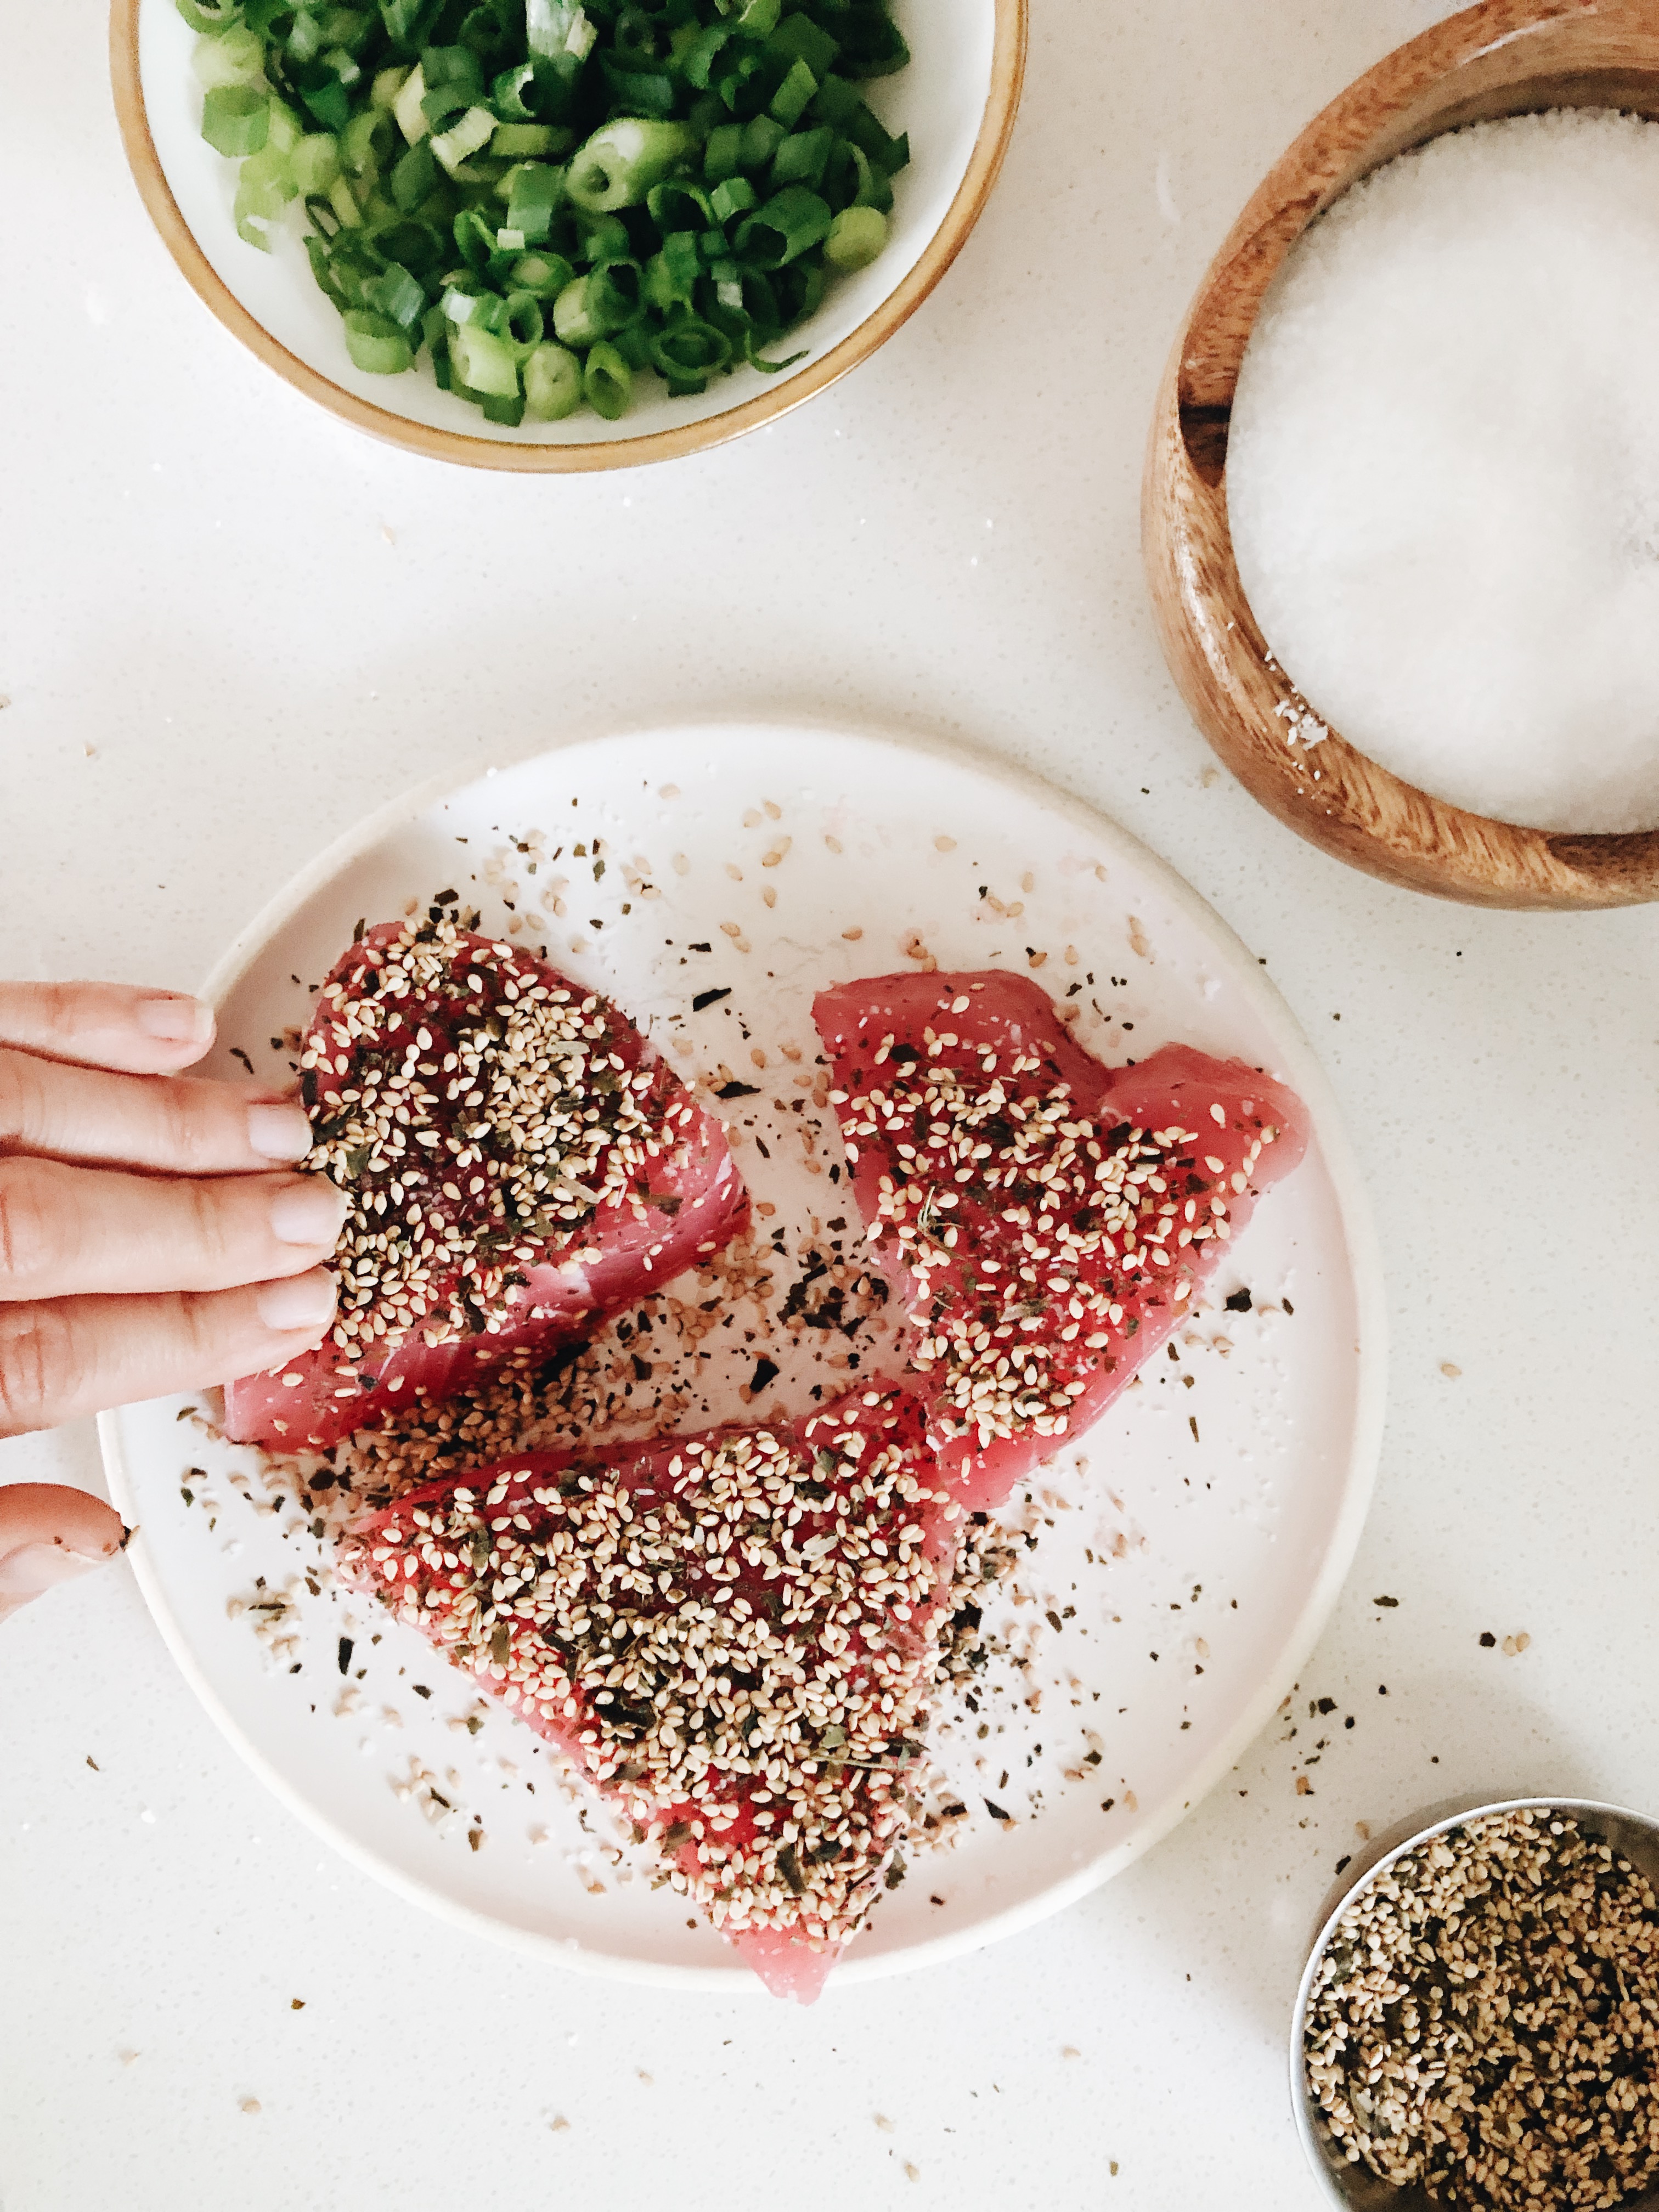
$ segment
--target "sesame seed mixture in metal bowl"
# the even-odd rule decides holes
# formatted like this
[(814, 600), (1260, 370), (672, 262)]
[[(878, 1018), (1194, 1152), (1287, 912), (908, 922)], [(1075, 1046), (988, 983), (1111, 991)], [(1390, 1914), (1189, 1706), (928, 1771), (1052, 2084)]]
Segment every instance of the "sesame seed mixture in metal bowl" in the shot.
[[(463, 1340), (493, 1355), (452, 1395), (356, 1388), (349, 1432), (313, 1448), (293, 1428), (258, 1449), (228, 1442), (210, 1399), (126, 1407), (103, 1424), (112, 1491), (141, 1529), (130, 1554), (166, 1633), (207, 1704), (285, 1802), (368, 1870), (463, 1925), (588, 1972), (729, 1990), (759, 1985), (748, 1968), (605, 1783), (339, 1571), (345, 1533), (426, 1487), (450, 1494), (474, 1472), (562, 1454), (580, 1462), (735, 1428), (793, 1440), (800, 1422), (902, 1372), (912, 1333), (842, 1139), (814, 996), (903, 964), (937, 1000), (941, 975), (1031, 977), (1091, 1068), (1120, 1070), (1175, 1039), (1284, 1080), (1315, 1124), (1303, 1162), (1229, 1240), (1161, 1347), (1097, 1418), (1050, 1437), (1004, 1504), (981, 1510), (955, 1485), (958, 1539), (926, 1631), (932, 1656), (891, 1803), (899, 1817), (857, 1936), (835, 1966), (836, 1986), (963, 1951), (1039, 1917), (1127, 1863), (1226, 1769), (1289, 1687), (1346, 1565), (1370, 1477), (1378, 1398), (1377, 1291), (1334, 1109), (1316, 1062), (1259, 969), (1202, 905), (1121, 833), (1052, 793), (942, 752), (838, 730), (766, 725), (582, 743), (420, 802), (315, 867), (227, 969), (215, 1072), (283, 1085), (323, 1031), (318, 1003), (361, 915), (455, 927), (625, 1016), (720, 1133), (752, 1202), (744, 1233), (648, 1275), (548, 1356), (503, 1330)], [(428, 1090), (462, 1074), (459, 1048), (415, 1061)], [(654, 1242), (692, 1207), (639, 1224), (629, 1199), (614, 1211)], [(1316, 1828), (1324, 1808), (1285, 1787), (1287, 1820)], [(1132, 1127), (1203, 1130), (1200, 1120), (1159, 1113)]]
[(1648, 1874), (1601, 1831), (1595, 1813), (1528, 1804), (1480, 1813), (1384, 1861), (1336, 1920), (1310, 1972), (1301, 2033), (1306, 2081), (1334, 2158), (1460, 2212), (1532, 2212), (1532, 2208), (1613, 2208), (1644, 2195), (1659, 2176), (1659, 1899)]

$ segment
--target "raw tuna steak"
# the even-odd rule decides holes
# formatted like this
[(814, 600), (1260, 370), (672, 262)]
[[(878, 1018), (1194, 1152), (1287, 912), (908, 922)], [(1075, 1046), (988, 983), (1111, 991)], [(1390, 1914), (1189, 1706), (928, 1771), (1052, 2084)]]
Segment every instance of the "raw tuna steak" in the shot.
[(1000, 973), (866, 978), (819, 994), (813, 1012), (833, 1064), (835, 1102), (872, 1252), (898, 1291), (914, 1332), (913, 1362), (931, 1407), (930, 1433), (952, 1495), (974, 1510), (996, 1505), (1056, 1442), (1085, 1430), (1175, 1328), (1263, 1189), (1294, 1167), (1306, 1146), (1307, 1115), (1293, 1094), (1241, 1062), (1217, 1060), (1184, 1046), (1165, 1047), (1137, 1066), (1109, 1069), (1072, 1041), (1048, 997), (1032, 981)]
[(281, 1449), (320, 1449), (418, 1399), (441, 1400), (469, 1387), (510, 1352), (535, 1352), (580, 1338), (738, 1233), (748, 1221), (748, 1199), (718, 1122), (702, 1110), (622, 1013), (520, 948), (470, 933), (441, 919), (373, 928), (339, 961), (321, 993), (300, 1060), (316, 1143), (305, 1164), (346, 1188), (354, 1200), (337, 1251), (340, 1306), (332, 1337), (310, 1357), (231, 1384), (226, 1392), (228, 1433)]
[(811, 2002), (867, 1909), (904, 1824), (900, 1779), (925, 1727), (960, 1512), (941, 1492), (917, 1400), (878, 1384), (788, 1426), (740, 1428), (521, 1457), (411, 1492), (354, 1531), (344, 1549), (342, 1572), (390, 1607), (573, 1760), (660, 1850), (677, 1890), (706, 1912), (774, 1993)]

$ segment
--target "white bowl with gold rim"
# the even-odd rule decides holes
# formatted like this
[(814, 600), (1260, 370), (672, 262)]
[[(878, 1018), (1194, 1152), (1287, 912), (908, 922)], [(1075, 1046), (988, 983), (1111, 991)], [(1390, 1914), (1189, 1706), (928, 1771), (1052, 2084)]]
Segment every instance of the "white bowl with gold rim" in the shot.
[(110, 60), (116, 109), (130, 164), (145, 206), (186, 280), (218, 320), (288, 383), (343, 420), (407, 449), (471, 466), (548, 473), (631, 465), (701, 451), (776, 419), (864, 361), (920, 307), (959, 252), (992, 190), (1012, 130), (1023, 76), (1028, 0), (896, 0), (895, 11), (913, 53), (909, 66), (873, 88), (872, 100), (894, 133), (909, 132), (913, 160), (896, 181), (889, 243), (869, 267), (835, 282), (819, 309), (788, 337), (806, 357), (777, 375), (746, 366), (714, 380), (702, 396), (675, 398), (655, 380), (618, 424), (583, 410), (559, 422), (489, 423), (473, 404), (439, 388), (427, 361), (399, 376), (364, 374), (349, 359), (337, 309), (315, 283), (301, 242), (303, 222), (292, 210), (268, 254), (238, 238), (232, 211), (238, 166), (200, 137), (202, 88), (191, 67), (195, 36), (170, 0), (113, 0)]

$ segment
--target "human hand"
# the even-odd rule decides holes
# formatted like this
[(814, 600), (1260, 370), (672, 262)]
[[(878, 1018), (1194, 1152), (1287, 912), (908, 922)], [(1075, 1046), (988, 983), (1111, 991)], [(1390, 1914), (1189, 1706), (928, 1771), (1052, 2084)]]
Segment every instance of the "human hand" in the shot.
[(20, 1483), (0, 1488), (0, 1621), (50, 1588), (106, 1562), (124, 1548), (130, 1533), (112, 1508), (84, 1492), (70, 1486)]
[(336, 1285), (321, 1264), (331, 1255), (346, 1210), (346, 1196), (324, 1177), (273, 1170), (303, 1156), (311, 1141), (304, 1109), (270, 1092), (176, 1074), (206, 1052), (215, 1032), (211, 1010), (192, 998), (102, 983), (0, 983), (0, 1437), (47, 1426), (117, 1403), (214, 1383), (272, 1366), (320, 1343), (333, 1317)]

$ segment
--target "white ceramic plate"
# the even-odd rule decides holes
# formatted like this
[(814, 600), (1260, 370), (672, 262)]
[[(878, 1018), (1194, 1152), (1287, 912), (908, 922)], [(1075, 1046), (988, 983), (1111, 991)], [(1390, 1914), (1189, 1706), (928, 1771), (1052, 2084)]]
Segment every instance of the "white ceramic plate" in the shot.
[[(653, 732), (573, 745), (447, 793), (428, 790), (389, 809), (310, 867), (230, 951), (209, 988), (222, 1006), (218, 1072), (285, 1073), (283, 1038), (354, 927), (453, 888), (641, 1020), (688, 1074), (742, 1073), (757, 1090), (724, 1106), (769, 1237), (846, 1218), (837, 1143), (794, 1079), (812, 1066), (811, 994), (829, 981), (901, 969), (918, 936), (944, 967), (1030, 969), (1083, 1008), (1078, 1036), (1109, 1061), (1177, 1039), (1261, 1065), (1305, 1098), (1316, 1131), (1307, 1160), (1263, 1201), (1171, 1362), (1162, 1356), (1042, 1486), (1019, 1629), (1041, 1628), (1030, 1676), (991, 1674), (977, 1715), (941, 1709), (935, 1756), (971, 1814), (952, 1847), (917, 1856), (837, 1973), (861, 1980), (972, 1948), (1053, 1911), (1118, 1871), (1182, 1817), (1267, 1719), (1314, 1644), (1347, 1569), (1370, 1490), (1380, 1435), (1384, 1356), (1380, 1279), (1364, 1200), (1324, 1075), (1263, 972), (1205, 904), (1126, 835), (1056, 791), (960, 755), (834, 728), (755, 724)], [(467, 1731), (477, 1700), (414, 1632), (326, 1585), (325, 1551), (291, 1509), (276, 1514), (258, 1453), (218, 1443), (179, 1400), (123, 1408), (101, 1425), (113, 1498), (140, 1533), (131, 1551), (147, 1599), (187, 1676), (232, 1740), (282, 1798), (362, 1866), (445, 1916), (591, 1971), (712, 1986), (747, 1981), (721, 1942), (625, 1852), (613, 1863), (603, 1811), (561, 1792), (553, 1757), (504, 1712)], [(829, 1382), (817, 1334), (810, 1355), (766, 1344), (783, 1368), (766, 1408), (805, 1409), (811, 1382)], [(735, 1328), (699, 1373), (731, 1413), (758, 1353)], [(281, 1648), (247, 1604), (293, 1597)], [(532, 831), (562, 855), (526, 872)], [(693, 994), (723, 986), (732, 994), (692, 1014)], [(337, 1661), (342, 1635), (354, 1639), (349, 1686)], [(605, 880), (592, 878), (594, 835), (605, 840)], [(1254, 1293), (1248, 1314), (1221, 1303), (1242, 1286)]]
[[(316, 285), (302, 246), (304, 220), (291, 208), (269, 255), (238, 239), (231, 211), (239, 164), (219, 155), (200, 137), (202, 88), (191, 66), (195, 38), (170, 0), (119, 0), (137, 9), (137, 64), (143, 112), (161, 173), (187, 229), (215, 275), (264, 334), (336, 390), (378, 410), (390, 435), (400, 422), (507, 447), (564, 447), (634, 442), (733, 414), (806, 378), (842, 343), (853, 337), (905, 283), (950, 216), (971, 170), (996, 85), (1012, 104), (1018, 80), (994, 69), (1000, 14), (1009, 14), (1012, 0), (899, 0), (896, 11), (914, 57), (908, 68), (868, 88), (868, 97), (892, 132), (910, 131), (913, 161), (896, 182), (890, 241), (874, 264), (832, 285), (822, 309), (790, 339), (788, 352), (805, 345), (806, 359), (776, 378), (747, 367), (714, 381), (703, 397), (674, 400), (654, 377), (640, 379), (641, 398), (618, 426), (583, 410), (561, 423), (491, 425), (475, 406), (438, 388), (427, 360), (403, 376), (374, 376), (355, 369), (346, 352), (337, 312)], [(148, 160), (128, 118), (129, 149), (143, 187)], [(118, 38), (115, 48), (118, 95), (125, 52)], [(962, 224), (963, 235), (977, 211), (977, 194)]]

